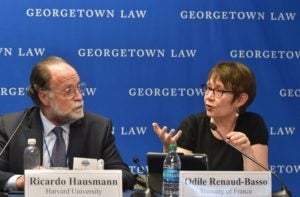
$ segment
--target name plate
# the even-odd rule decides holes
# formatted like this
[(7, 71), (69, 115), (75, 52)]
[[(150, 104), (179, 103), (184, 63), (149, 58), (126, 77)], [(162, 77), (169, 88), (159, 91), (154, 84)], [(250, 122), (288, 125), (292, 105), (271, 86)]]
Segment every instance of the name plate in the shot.
[(271, 172), (251, 171), (180, 171), (180, 175), (179, 192), (181, 197), (213, 197), (217, 196), (228, 197), (271, 197), (271, 187), (272, 183), (271, 178)]
[(122, 197), (122, 170), (55, 170), (25, 170), (25, 197), (90, 197), (117, 196)]

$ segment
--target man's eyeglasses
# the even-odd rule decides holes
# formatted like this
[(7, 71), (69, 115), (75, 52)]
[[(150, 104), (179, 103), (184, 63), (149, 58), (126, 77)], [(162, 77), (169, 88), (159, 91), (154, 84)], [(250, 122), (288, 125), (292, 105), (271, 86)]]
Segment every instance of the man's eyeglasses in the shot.
[(230, 94), (234, 93), (234, 91), (228, 90), (223, 90), (215, 88), (214, 90), (213, 88), (206, 86), (208, 85), (203, 84), (202, 86), (201, 84), (201, 88), (203, 92), (207, 95), (211, 92), (213, 92), (214, 96), (219, 98), (222, 97), (223, 94), (226, 93), (230, 93)]
[(55, 90), (50, 90), (53, 92), (58, 93), (63, 95), (67, 98), (73, 98), (78, 90), (82, 95), (85, 91), (86, 87), (86, 83), (82, 83), (84, 82), (81, 83), (76, 86), (70, 86), (61, 91)]

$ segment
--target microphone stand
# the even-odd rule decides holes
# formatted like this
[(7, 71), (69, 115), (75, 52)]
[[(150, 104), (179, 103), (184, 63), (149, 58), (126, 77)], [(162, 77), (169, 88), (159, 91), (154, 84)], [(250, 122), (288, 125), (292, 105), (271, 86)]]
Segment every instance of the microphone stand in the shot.
[(210, 128), (218, 133), (218, 134), (224, 142), (239, 152), (244, 156), (246, 157), (256, 164), (262, 168), (266, 171), (270, 171), (272, 175), (276, 177), (276, 179), (280, 182), (281, 186), (281, 190), (276, 192), (272, 192), (272, 197), (292, 197), (292, 195), (290, 191), (287, 188), (283, 181), (277, 174), (270, 170), (262, 164), (259, 162), (254, 158), (249, 155), (246, 154), (233, 145), (227, 142), (223, 136), (217, 128), (217, 127), (214, 123), (210, 123)]
[(146, 182), (146, 190), (138, 190), (132, 193), (131, 196), (132, 197), (151, 197), (151, 191), (149, 185), (148, 177), (148, 173), (142, 168), (139, 162), (139, 159), (137, 158), (133, 158), (133, 161), (138, 167), (139, 168), (142, 170), (146, 177), (145, 184)]

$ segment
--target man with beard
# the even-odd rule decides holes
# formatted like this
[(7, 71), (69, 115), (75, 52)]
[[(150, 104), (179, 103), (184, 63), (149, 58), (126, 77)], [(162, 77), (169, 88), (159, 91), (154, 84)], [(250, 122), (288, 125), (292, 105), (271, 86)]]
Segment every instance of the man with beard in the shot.
[[(123, 189), (132, 189), (135, 181), (134, 176), (130, 173), (127, 165), (123, 162), (115, 144), (115, 139), (112, 133), (112, 121), (102, 116), (83, 111), (83, 98), (82, 93), (85, 84), (80, 82), (80, 78), (75, 69), (66, 61), (59, 57), (49, 57), (35, 64), (32, 70), (30, 78), (30, 86), (28, 89), (28, 94), (36, 105), (36, 106), (23, 112), (7, 114), (0, 117), (0, 153), (16, 128), (18, 128), (18, 130), (1, 156), (0, 161), (0, 190), (22, 190), (24, 187), (24, 181), (23, 152), (27, 145), (27, 139), (31, 138), (35, 138), (38, 146), (41, 151), (41, 168), (58, 167), (64, 167), (73, 168), (73, 158), (76, 157), (103, 159), (105, 164), (104, 169), (121, 169), (123, 177)], [(56, 136), (53, 129), (57, 127), (61, 128), (64, 141), (63, 146), (66, 150), (59, 164), (53, 158)]]

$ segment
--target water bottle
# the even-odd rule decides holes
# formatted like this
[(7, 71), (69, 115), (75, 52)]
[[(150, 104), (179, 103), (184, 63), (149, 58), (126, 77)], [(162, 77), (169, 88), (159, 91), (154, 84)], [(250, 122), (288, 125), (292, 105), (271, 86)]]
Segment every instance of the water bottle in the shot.
[(177, 145), (172, 143), (169, 147), (169, 152), (164, 161), (163, 166), (163, 178), (162, 191), (162, 195), (165, 197), (178, 197), (179, 195), (179, 172), (181, 168), (181, 163), (180, 158), (176, 151), (177, 147)]
[(36, 145), (36, 139), (31, 138), (29, 139), (28, 140), (28, 146), (25, 148), (24, 153), (24, 170), (27, 169), (32, 169), (38, 166), (40, 166), (40, 151), (38, 147)]

